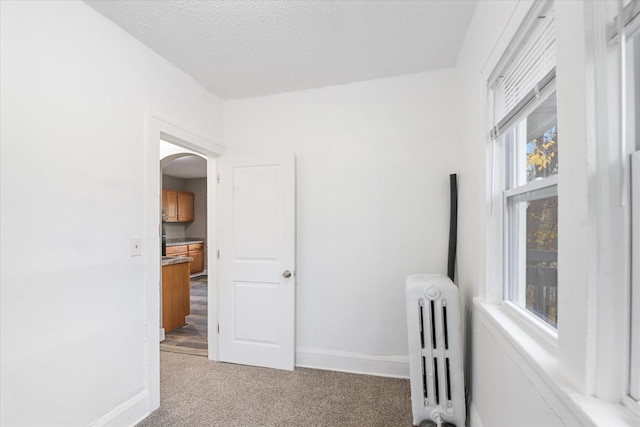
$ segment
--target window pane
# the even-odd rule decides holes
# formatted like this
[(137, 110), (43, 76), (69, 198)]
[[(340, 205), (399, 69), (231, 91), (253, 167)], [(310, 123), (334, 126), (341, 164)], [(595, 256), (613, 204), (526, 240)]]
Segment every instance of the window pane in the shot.
[(511, 197), (508, 201), (509, 265), (509, 278), (510, 288), (508, 294), (511, 300), (528, 310), (552, 326), (557, 327), (557, 282), (558, 196), (551, 194), (557, 191), (555, 186)]
[(558, 173), (558, 144), (556, 96), (554, 92), (539, 105), (524, 119), (509, 132), (506, 139), (508, 145), (507, 150), (507, 171), (508, 175), (507, 180), (508, 188), (514, 188), (528, 183), (538, 179), (547, 177)]

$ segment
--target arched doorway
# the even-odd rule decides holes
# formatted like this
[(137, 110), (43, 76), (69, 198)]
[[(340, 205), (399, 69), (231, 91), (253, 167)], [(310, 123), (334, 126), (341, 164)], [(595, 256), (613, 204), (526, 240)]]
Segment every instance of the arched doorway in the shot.
[[(162, 274), (167, 276), (162, 278), (161, 295), (161, 335), (160, 350), (202, 356), (208, 356), (208, 281), (207, 258), (207, 161), (205, 157), (189, 150), (161, 140), (160, 145), (160, 161), (162, 196), (162, 215), (163, 261)], [(169, 263), (176, 261), (176, 257), (188, 257), (192, 260), (183, 264), (188, 264), (190, 274), (187, 294), (182, 296), (188, 303), (187, 307), (176, 308), (173, 290), (177, 284), (172, 283), (177, 266)], [(183, 215), (182, 210), (189, 213)]]

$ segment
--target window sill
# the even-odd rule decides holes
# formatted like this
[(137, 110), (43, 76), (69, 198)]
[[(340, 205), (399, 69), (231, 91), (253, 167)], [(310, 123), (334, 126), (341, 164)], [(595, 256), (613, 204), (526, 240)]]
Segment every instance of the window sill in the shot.
[(557, 354), (557, 341), (539, 331), (517, 312), (502, 304), (493, 304), (484, 302), (476, 297), (474, 303), (481, 321), (503, 346), (506, 353), (519, 363), (522, 371), (549, 405), (567, 425), (598, 426), (602, 425), (629, 426), (639, 426), (640, 418), (622, 404), (607, 402), (581, 393), (571, 386), (562, 373)]

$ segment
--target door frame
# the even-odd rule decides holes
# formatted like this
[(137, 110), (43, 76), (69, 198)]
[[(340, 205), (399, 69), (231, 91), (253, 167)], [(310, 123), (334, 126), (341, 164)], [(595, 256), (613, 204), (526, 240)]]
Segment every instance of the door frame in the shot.
[(215, 140), (203, 137), (190, 130), (148, 110), (145, 119), (145, 203), (143, 252), (145, 269), (144, 278), (144, 298), (146, 307), (145, 318), (146, 324), (144, 349), (145, 357), (145, 387), (148, 394), (148, 412), (150, 413), (160, 406), (160, 322), (161, 250), (161, 181), (159, 140), (163, 140), (205, 156), (207, 160), (207, 222), (208, 304), (208, 358), (217, 361), (217, 340), (216, 327), (218, 312), (216, 303), (217, 299), (217, 264), (215, 255), (217, 251), (216, 228), (217, 174), (216, 159), (226, 151), (225, 147)]

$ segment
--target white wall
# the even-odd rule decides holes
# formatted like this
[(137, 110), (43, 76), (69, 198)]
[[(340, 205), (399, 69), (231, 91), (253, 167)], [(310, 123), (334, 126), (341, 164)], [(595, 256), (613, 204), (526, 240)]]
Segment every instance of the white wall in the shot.
[(225, 102), (225, 131), (229, 154), (253, 152), (295, 151), (297, 161), (297, 364), (302, 365), (394, 375), (408, 375), (406, 324), (404, 301), (404, 278), (410, 274), (429, 272), (446, 274), (449, 210), (449, 174), (454, 172), (459, 140), (454, 72), (449, 69), (434, 72)]
[(223, 140), (222, 102), (177, 69), (81, 2), (4, 2), (0, 2), (1, 155), (1, 246), (2, 256), (0, 309), (1, 397), (0, 425), (84, 425), (109, 422), (131, 425), (153, 408), (147, 407), (149, 391), (145, 382), (146, 353), (158, 343), (145, 341), (145, 256), (129, 257), (131, 238), (145, 236), (145, 137), (147, 113), (151, 111), (202, 136)]
[(207, 234), (207, 178), (194, 178), (185, 180), (185, 191), (194, 193), (194, 221), (186, 224), (185, 231), (185, 237), (191, 237), (206, 238)]
[(186, 183), (185, 179), (164, 175), (162, 177), (162, 189), (181, 191), (187, 191), (185, 187)]

